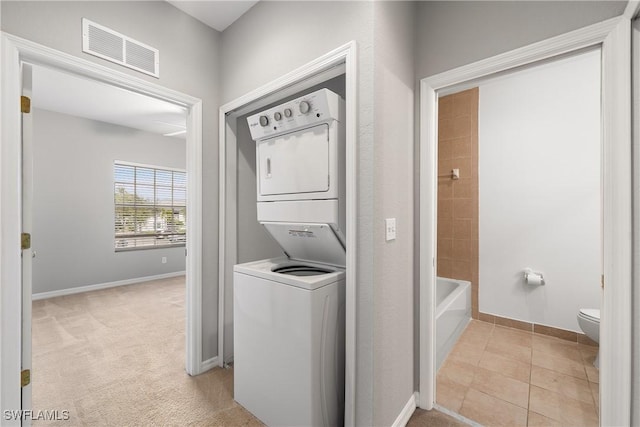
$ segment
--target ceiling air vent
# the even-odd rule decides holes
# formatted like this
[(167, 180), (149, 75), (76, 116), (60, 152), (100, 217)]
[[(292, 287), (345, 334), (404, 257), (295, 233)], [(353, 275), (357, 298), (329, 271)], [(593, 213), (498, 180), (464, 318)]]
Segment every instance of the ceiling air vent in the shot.
[(110, 29), (83, 18), (82, 22), (83, 32), (83, 52), (96, 56), (152, 76), (159, 78), (159, 51), (156, 49), (132, 39), (128, 37)]

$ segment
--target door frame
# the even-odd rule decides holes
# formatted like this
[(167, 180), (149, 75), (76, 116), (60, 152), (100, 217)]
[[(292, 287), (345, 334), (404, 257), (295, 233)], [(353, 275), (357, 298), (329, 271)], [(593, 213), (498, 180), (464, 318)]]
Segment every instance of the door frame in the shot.
[(346, 114), (346, 240), (345, 363), (345, 426), (355, 426), (356, 311), (357, 187), (357, 46), (355, 41), (351, 41), (316, 59), (220, 107), (219, 114), (219, 252), (218, 344), (219, 354), (224, 355), (219, 360), (219, 366), (224, 366), (225, 287), (237, 258), (236, 208), (235, 175), (237, 166), (233, 157), (227, 158), (229, 153), (236, 153), (236, 121), (239, 116), (341, 74), (345, 74), (346, 96), (345, 104)]
[(19, 376), (22, 340), (21, 315), (22, 310), (20, 261), (21, 257), (20, 244), (22, 202), (21, 197), (21, 155), (22, 145), (18, 101), (22, 91), (21, 64), (26, 63), (37, 64), (61, 70), (184, 106), (187, 110), (187, 138), (186, 142), (187, 184), (187, 216), (190, 227), (187, 231), (186, 258), (187, 283), (186, 288), (186, 370), (191, 376), (203, 372), (202, 355), (202, 172), (202, 101), (197, 98), (45, 46), (7, 33), (1, 32), (1, 78), (0, 159), (0, 382), (0, 409), (3, 415), (5, 410), (21, 409)]
[(420, 83), (420, 257), (420, 298), (419, 323), (420, 361), (419, 407), (430, 410), (435, 405), (435, 307), (437, 180), (437, 104), (438, 92), (451, 87), (469, 84), (491, 75), (524, 66), (589, 47), (600, 46), (602, 53), (602, 84), (603, 226), (604, 277), (606, 285), (603, 291), (600, 350), (600, 425), (629, 425), (631, 405), (631, 336), (632, 318), (631, 301), (632, 279), (632, 171), (630, 41), (630, 18), (621, 16), (464, 66), (422, 79)]

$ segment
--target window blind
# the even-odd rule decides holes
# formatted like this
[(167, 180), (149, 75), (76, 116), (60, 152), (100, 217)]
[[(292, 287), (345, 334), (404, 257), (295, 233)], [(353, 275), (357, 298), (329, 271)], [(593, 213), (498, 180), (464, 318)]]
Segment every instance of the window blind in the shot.
[(116, 251), (122, 250), (141, 249), (172, 246), (184, 246), (186, 242), (186, 172), (164, 169), (157, 167), (138, 166), (122, 163), (114, 162), (115, 237), (114, 244)]

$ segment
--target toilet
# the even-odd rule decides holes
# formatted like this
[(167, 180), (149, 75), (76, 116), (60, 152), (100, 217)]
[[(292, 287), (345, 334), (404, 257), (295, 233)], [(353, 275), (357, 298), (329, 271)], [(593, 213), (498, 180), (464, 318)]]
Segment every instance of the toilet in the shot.
[[(583, 309), (585, 308), (579, 310), (577, 317), (578, 324), (587, 337), (588, 337), (597, 343), (599, 343), (600, 309)], [(594, 362), (594, 366), (599, 369), (599, 351)]]

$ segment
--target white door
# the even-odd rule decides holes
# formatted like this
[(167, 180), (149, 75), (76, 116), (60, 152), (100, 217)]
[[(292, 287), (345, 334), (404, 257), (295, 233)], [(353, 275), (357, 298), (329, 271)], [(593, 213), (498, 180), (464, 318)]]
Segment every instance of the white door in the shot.
[(329, 188), (329, 127), (326, 123), (315, 127), (265, 140), (258, 142), (257, 156), (258, 160), (259, 191), (261, 196), (319, 192), (326, 192)]
[[(22, 220), (22, 233), (32, 234), (33, 166), (32, 114), (23, 108), (22, 119)], [(32, 262), (36, 253), (32, 247), (22, 250), (22, 350), (21, 355), (22, 371), (31, 370), (32, 352), (31, 341), (32, 291)], [(23, 63), (22, 69), (23, 87), (23, 100), (31, 98), (32, 86), (32, 73), (31, 66)], [(32, 387), (30, 383), (22, 388), (22, 410), (27, 411), (32, 409)], [(31, 425), (30, 419), (23, 419), (22, 426)]]

